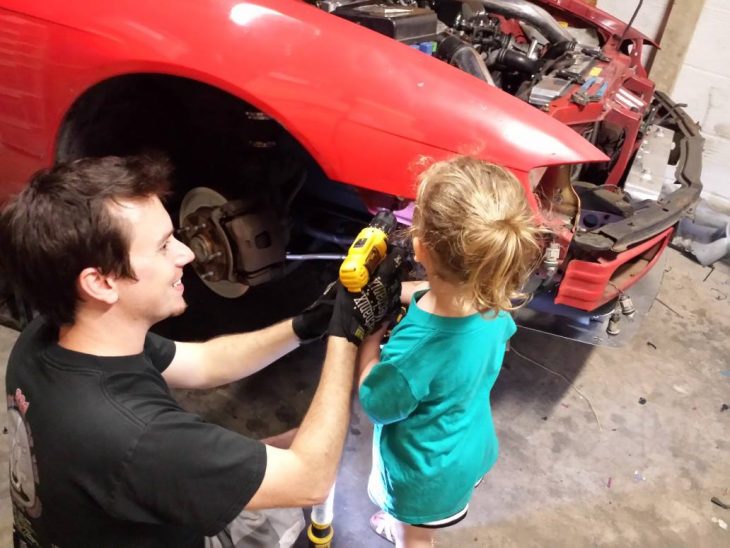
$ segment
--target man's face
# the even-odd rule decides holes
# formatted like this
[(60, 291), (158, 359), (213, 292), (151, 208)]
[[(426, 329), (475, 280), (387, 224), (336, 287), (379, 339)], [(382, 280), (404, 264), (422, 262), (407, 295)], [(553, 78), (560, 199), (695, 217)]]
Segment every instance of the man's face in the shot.
[(144, 321), (151, 325), (165, 318), (182, 314), (187, 306), (183, 297), (184, 287), (181, 280), (184, 266), (193, 260), (194, 254), (188, 247), (174, 237), (172, 221), (157, 196), (144, 199), (124, 202), (114, 206), (114, 211), (128, 223), (130, 234), (130, 244), (129, 255), (131, 267), (136, 279), (117, 279), (119, 298), (117, 305), (133, 321)]

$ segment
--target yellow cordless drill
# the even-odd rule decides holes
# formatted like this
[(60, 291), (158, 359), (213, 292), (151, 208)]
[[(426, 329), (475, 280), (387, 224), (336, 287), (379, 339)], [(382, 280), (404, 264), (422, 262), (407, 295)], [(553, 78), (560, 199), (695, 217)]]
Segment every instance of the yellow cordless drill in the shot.
[(353, 293), (359, 292), (366, 285), (375, 270), (385, 257), (388, 250), (388, 238), (398, 223), (392, 211), (386, 210), (380, 210), (371, 221), (368, 226), (362, 229), (351, 245), (339, 271), (339, 277), (342, 284), (347, 290)]

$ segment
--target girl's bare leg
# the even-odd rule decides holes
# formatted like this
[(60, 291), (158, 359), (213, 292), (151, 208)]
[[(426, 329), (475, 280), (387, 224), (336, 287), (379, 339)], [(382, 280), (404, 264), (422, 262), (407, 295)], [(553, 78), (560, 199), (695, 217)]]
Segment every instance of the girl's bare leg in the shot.
[(395, 534), (396, 540), (395, 544), (396, 548), (430, 548), (434, 545), (435, 529), (412, 526), (395, 520)]

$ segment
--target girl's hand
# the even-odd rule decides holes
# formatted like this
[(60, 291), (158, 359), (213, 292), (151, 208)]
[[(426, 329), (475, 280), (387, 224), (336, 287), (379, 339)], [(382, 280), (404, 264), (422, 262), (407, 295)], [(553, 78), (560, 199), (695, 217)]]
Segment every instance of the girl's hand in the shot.
[(386, 324), (369, 336), (364, 339), (360, 346), (358, 358), (358, 372), (359, 384), (363, 381), (370, 371), (380, 360), (380, 345), (389, 325)]

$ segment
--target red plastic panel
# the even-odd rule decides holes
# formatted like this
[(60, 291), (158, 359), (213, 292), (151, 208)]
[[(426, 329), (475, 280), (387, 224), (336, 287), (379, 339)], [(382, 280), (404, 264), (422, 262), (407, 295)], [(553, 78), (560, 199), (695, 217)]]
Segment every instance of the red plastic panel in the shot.
[[(654, 265), (666, 247), (670, 240), (673, 228), (669, 229), (627, 251), (619, 254), (612, 260), (600, 259), (596, 262), (589, 262), (575, 259), (570, 261), (555, 299), (555, 303), (571, 306), (582, 310), (591, 311), (604, 304), (617, 296), (620, 290), (624, 291), (640, 280)], [(616, 287), (609, 282), (614, 273), (622, 266), (658, 244), (658, 249), (653, 257), (642, 270)]]

